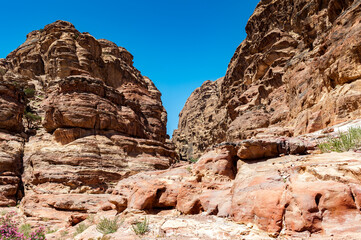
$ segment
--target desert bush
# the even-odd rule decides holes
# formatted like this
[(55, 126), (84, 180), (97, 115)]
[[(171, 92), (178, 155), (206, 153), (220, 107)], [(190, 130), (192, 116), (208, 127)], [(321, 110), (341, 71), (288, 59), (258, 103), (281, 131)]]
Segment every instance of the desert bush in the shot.
[[(99, 236), (96, 240), (110, 240), (111, 238), (107, 236), (103, 235), (105, 236), (100, 237)], [(94, 238), (90, 238), (89, 240), (95, 240)]]
[(326, 141), (323, 142), (318, 144), (318, 148), (323, 152), (333, 152), (331, 151), (339, 152), (343, 152), (348, 151), (355, 148), (361, 147), (361, 127), (351, 127), (345, 132), (341, 133), (340, 132), (338, 137), (328, 137)]
[(145, 216), (145, 218), (142, 222), (138, 222), (132, 225), (133, 230), (135, 234), (139, 235), (143, 235), (149, 231), (149, 222), (147, 218)]
[(35, 89), (33, 88), (25, 87), (23, 91), (26, 96), (26, 97), (30, 98), (34, 97), (35, 91)]
[(189, 162), (194, 163), (198, 162), (199, 159), (197, 158), (191, 158), (190, 157)]
[(89, 227), (88, 225), (84, 223), (79, 223), (81, 224), (78, 224), (76, 228), (76, 232), (74, 233), (74, 237), (75, 236), (82, 233), (83, 232)]
[(31, 225), (29, 224), (23, 224), (19, 227), (19, 231), (25, 235), (23, 236), (29, 237), (31, 233)]
[(116, 217), (112, 220), (106, 218), (102, 218), (97, 225), (96, 229), (100, 232), (106, 235), (106, 234), (110, 234), (116, 232), (122, 223), (120, 222), (119, 224), (118, 219), (118, 217)]
[(30, 129), (34, 128), (35, 124), (36, 123), (40, 122), (42, 118), (36, 114), (33, 113), (28, 111), (25, 108), (24, 112), (24, 116), (27, 123), (28, 130), (29, 129)]

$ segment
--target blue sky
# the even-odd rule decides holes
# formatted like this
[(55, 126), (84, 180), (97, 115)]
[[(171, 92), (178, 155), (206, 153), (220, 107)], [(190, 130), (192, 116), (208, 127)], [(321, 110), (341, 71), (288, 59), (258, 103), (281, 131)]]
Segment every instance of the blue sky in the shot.
[(0, 25), (2, 34), (0, 40), (0, 58), (4, 58), (12, 51), (25, 41), (27, 33), (33, 30), (40, 29), (46, 25), (57, 20), (71, 21), (80, 32), (88, 32), (96, 38), (104, 38), (114, 42), (120, 46), (124, 47), (134, 55), (134, 65), (146, 76), (151, 78), (162, 94), (162, 101), (168, 113), (168, 134), (172, 135), (173, 130), (177, 128), (178, 120), (178, 115), (190, 94), (206, 80), (215, 80), (225, 75), (228, 64), (236, 49), (246, 36), (244, 29), (248, 19), (254, 10), (259, 0), (129, 0), (79, 1), (75, 0), (49, 1), (4, 1), (1, 5), (1, 18)]

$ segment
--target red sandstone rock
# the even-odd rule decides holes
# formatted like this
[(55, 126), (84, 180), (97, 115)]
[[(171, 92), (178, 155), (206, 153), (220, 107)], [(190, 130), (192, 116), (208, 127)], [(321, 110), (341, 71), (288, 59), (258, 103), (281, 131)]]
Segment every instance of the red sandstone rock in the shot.
[(172, 207), (185, 214), (197, 214), (203, 212), (212, 215), (230, 217), (237, 222), (247, 224), (255, 224), (261, 229), (275, 235), (279, 235), (299, 237), (312, 236), (316, 238), (323, 236), (345, 236), (359, 231), (356, 227), (361, 217), (359, 210), (361, 201), (359, 197), (361, 190), (358, 176), (361, 164), (361, 159), (359, 153), (334, 153), (317, 155), (297, 156), (288, 156), (259, 161), (242, 161), (237, 156), (237, 146), (223, 145), (208, 152), (195, 164), (158, 172), (141, 173), (119, 182), (114, 192), (115, 198), (120, 193), (119, 204), (124, 207), (124, 203), (128, 202), (127, 207), (143, 210)]
[[(85, 211), (82, 204), (76, 204), (82, 209), (74, 209), (63, 202), (59, 197), (74, 194), (86, 194), (104, 194), (111, 191), (115, 184), (122, 179), (142, 171), (166, 169), (178, 158), (173, 146), (167, 142), (166, 129), (167, 115), (161, 101), (161, 94), (149, 78), (142, 76), (133, 65), (133, 56), (126, 50), (107, 40), (97, 40), (87, 33), (79, 33), (71, 23), (63, 21), (57, 21), (44, 27), (43, 31), (34, 31), (28, 34), (26, 42), (0, 61), (0, 128), (1, 132), (0, 187), (0, 205), (15, 204), (21, 197), (20, 174), (25, 186), (24, 210), (31, 216), (39, 217), (47, 212), (56, 215), (56, 211), (62, 211), (61, 216)], [(37, 206), (44, 208), (41, 214), (35, 214)], [(53, 203), (46, 203), (44, 196), (48, 199), (52, 199)], [(23, 116), (25, 108), (28, 115)], [(102, 198), (108, 204), (108, 198)], [(109, 210), (109, 205), (102, 208)], [(115, 207), (120, 211), (121, 205)]]
[(1, 81), (0, 84), (0, 206), (15, 206), (18, 199), (22, 198), (21, 185), (22, 157), (24, 145), (24, 140), (19, 133), (23, 130), (22, 117), (24, 109), (24, 94), (20, 91), (20, 87), (10, 82)]

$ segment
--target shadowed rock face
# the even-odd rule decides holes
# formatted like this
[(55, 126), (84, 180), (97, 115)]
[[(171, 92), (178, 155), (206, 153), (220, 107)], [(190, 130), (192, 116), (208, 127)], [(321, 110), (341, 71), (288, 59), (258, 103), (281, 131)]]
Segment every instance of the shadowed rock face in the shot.
[[(246, 27), (247, 37), (237, 49), (229, 64), (227, 72), (222, 82), (206, 82), (190, 96), (180, 115), (179, 125), (173, 136), (173, 140), (182, 156), (186, 158), (192, 157), (183, 153), (193, 152), (193, 157), (199, 156), (202, 151), (213, 144), (225, 141), (231, 141), (253, 137), (260, 138), (272, 136), (288, 136), (306, 134), (360, 116), (361, 83), (360, 38), (361, 27), (359, 11), (361, 7), (361, 1), (345, 1), (337, 0), (329, 1), (313, 0), (309, 1), (303, 0), (290, 1), (282, 0), (261, 0)], [(208, 101), (218, 105), (204, 104)], [(203, 90), (212, 87), (212, 91)]]
[(214, 82), (210, 81), (204, 82), (202, 86), (194, 91), (188, 99), (183, 109), (179, 115), (179, 121), (178, 130), (174, 131), (172, 140), (179, 152), (181, 159), (199, 158), (200, 156), (212, 143), (217, 142), (217, 138), (225, 138), (225, 133), (220, 125), (225, 124), (223, 120), (226, 116), (226, 111), (218, 109), (219, 99), (221, 95), (221, 86), (223, 82), (223, 77)]
[(2, 80), (0, 83), (0, 191), (0, 207), (4, 206), (15, 205), (18, 198), (22, 197), (21, 188), (21, 176), (23, 163), (22, 160), (24, 144), (24, 140), (19, 133), (23, 130), (22, 119), (24, 108), (24, 94), (20, 91), (10, 82), (6, 82)]
[(26, 42), (0, 61), (0, 189), (0, 205), (14, 205), (19, 198), (20, 178), (22, 172), (25, 189), (25, 209), (41, 202), (41, 194), (47, 194), (47, 199), (58, 194), (105, 193), (119, 180), (142, 171), (168, 168), (178, 157), (172, 146), (167, 142), (166, 127), (167, 115), (161, 101), (161, 94), (149, 78), (142, 76), (138, 70), (133, 67), (133, 56), (126, 50), (107, 40), (97, 40), (89, 34), (78, 32), (70, 22), (56, 21), (40, 30), (29, 33)]

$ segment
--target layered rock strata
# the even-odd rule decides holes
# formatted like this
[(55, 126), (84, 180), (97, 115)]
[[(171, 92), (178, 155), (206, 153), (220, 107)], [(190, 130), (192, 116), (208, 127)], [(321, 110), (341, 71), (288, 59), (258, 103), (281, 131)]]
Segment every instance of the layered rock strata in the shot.
[[(126, 50), (107, 40), (97, 40), (88, 33), (80, 33), (70, 22), (57, 21), (29, 34), (25, 43), (0, 61), (1, 85), (0, 112), (1, 150), (0, 167), (1, 185), (0, 205), (15, 205), (20, 196), (21, 181), (25, 187), (24, 211), (29, 216), (39, 217), (42, 206), (49, 209), (42, 213), (59, 210), (84, 212), (97, 210), (91, 199), (98, 199), (101, 195), (110, 191), (118, 181), (141, 171), (166, 169), (177, 159), (177, 155), (167, 139), (166, 130), (167, 115), (161, 101), (161, 94), (150, 79), (141, 75), (133, 65), (133, 56)], [(87, 209), (73, 209), (70, 203), (74, 199), (91, 202)], [(52, 214), (56, 218), (62, 218), (64, 214)]]
[(24, 140), (21, 133), (23, 129), (22, 120), (22, 116), (24, 109), (24, 94), (17, 90), (16, 86), (9, 82), (2, 81), (0, 83), (0, 207), (4, 206), (15, 205), (18, 199), (22, 197), (22, 189), (21, 176), (23, 168), (23, 163), (22, 161), (24, 145)]
[[(242, 139), (300, 135), (308, 133), (352, 119), (360, 116), (361, 83), (360, 76), (360, 33), (361, 28), (359, 11), (361, 7), (360, 1), (347, 1), (335, 0), (331, 1), (307, 0), (290, 1), (284, 0), (261, 0), (246, 26), (247, 37), (237, 49), (229, 64), (227, 72), (222, 82), (206, 82), (190, 96), (181, 113), (178, 129), (174, 132), (173, 139), (179, 152), (184, 158), (199, 157), (201, 152), (211, 145), (225, 141), (234, 141)], [(210, 104), (204, 104), (208, 100)]]

